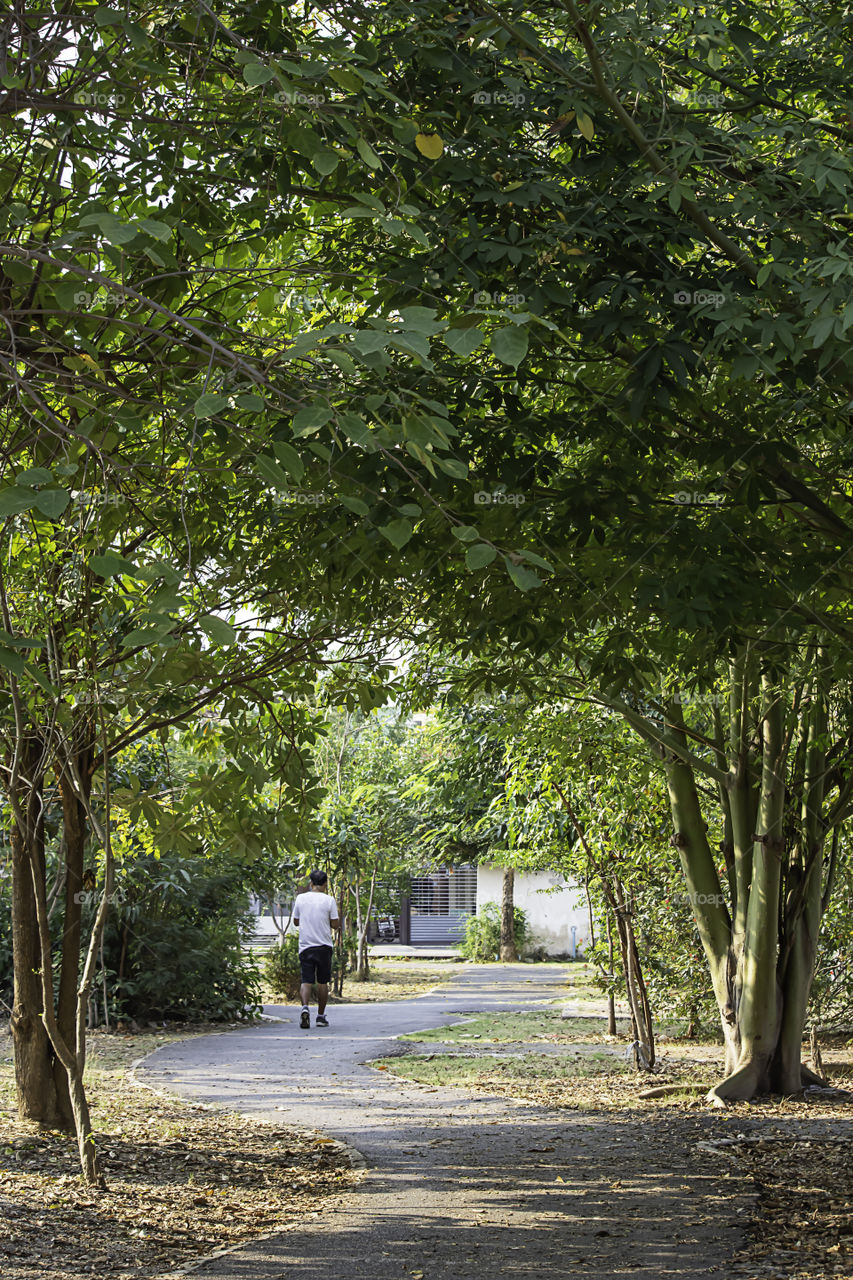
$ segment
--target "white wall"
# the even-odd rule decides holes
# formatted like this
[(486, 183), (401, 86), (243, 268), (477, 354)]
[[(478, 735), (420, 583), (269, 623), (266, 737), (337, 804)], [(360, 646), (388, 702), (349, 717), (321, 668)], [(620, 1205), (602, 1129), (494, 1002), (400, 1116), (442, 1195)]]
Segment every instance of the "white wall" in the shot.
[[(578, 954), (583, 951), (589, 934), (589, 925), (586, 896), (582, 888), (571, 885), (560, 874), (547, 872), (515, 872), (514, 903), (526, 912), (534, 945), (543, 945), (549, 954), (570, 953), (572, 949), (572, 925), (577, 930), (575, 935)], [(503, 875), (502, 868), (480, 865), (478, 869), (477, 886), (477, 909), (489, 901), (501, 904)]]

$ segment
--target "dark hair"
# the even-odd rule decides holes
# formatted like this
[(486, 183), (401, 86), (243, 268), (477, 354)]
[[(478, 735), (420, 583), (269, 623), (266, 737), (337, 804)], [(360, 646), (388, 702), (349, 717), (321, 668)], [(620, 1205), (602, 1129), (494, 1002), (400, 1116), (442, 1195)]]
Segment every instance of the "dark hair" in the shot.
[(309, 877), (311, 884), (318, 886), (326, 884), (328, 878), (326, 872), (319, 870), (313, 870)]

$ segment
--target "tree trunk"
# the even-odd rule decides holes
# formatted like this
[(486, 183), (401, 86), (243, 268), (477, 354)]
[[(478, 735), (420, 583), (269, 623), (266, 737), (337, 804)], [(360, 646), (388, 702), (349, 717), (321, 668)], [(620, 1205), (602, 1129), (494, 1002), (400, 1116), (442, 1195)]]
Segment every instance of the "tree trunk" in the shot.
[[(824, 825), (821, 814), (825, 771), (825, 702), (817, 692), (792, 698), (787, 706), (799, 723), (801, 741), (794, 769), (800, 785), (786, 788), (787, 761), (793, 730), (786, 731), (786, 700), (767, 674), (761, 677), (760, 712), (749, 728), (749, 709), (758, 687), (751, 690), (743, 666), (733, 681), (728, 780), (722, 791), (732, 843), (731, 877), (732, 911), (728, 912), (702, 818), (692, 766), (673, 755), (665, 763), (677, 846), (710, 970), (726, 1044), (726, 1077), (707, 1096), (718, 1105), (768, 1092), (797, 1093), (813, 1076), (802, 1064), (802, 1043), (822, 909), (821, 886)], [(797, 797), (800, 812), (785, 808), (791, 794)], [(673, 723), (678, 730), (680, 713), (670, 708)], [(760, 756), (753, 755), (760, 741)]]
[(519, 958), (515, 941), (514, 873), (514, 869), (506, 867), (503, 872), (501, 921), (500, 956), (501, 961), (507, 963), (517, 962)]
[[(63, 773), (58, 780), (62, 807), (65, 860), (64, 926), (61, 950), (61, 964), (58, 988), (57, 1025), (66, 1043), (74, 1045), (75, 1035), (81, 940), (82, 906), (82, 892), (85, 848), (88, 831), (85, 808), (67, 774)], [(54, 1074), (60, 1111), (68, 1128), (74, 1126), (74, 1114), (66, 1070), (57, 1059), (54, 1063)], [(91, 777), (88, 758), (79, 770), (81, 778), (88, 785)]]
[(633, 913), (618, 879), (614, 874), (607, 890), (615, 915), (633, 1032), (634, 1061), (637, 1070), (652, 1070), (655, 1060), (654, 1035), (650, 1005), (642, 972), (633, 924)]
[[(10, 1025), (13, 1043), (17, 1106), (20, 1118), (50, 1128), (70, 1128), (59, 1109), (54, 1076), (54, 1055), (42, 1018), (41, 956), (32, 875), (28, 853), (17, 825), (14, 821), (11, 828), (12, 874), (13, 1006)], [(40, 864), (44, 867), (43, 845), (39, 851)]]

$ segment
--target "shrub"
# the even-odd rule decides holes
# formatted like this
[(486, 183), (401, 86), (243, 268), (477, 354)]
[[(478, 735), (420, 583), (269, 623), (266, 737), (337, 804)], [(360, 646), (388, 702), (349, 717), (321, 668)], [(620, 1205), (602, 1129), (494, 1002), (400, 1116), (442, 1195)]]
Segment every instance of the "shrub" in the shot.
[(263, 974), (272, 991), (289, 999), (298, 999), (300, 987), (300, 968), (298, 956), (298, 937), (294, 934), (288, 934), (267, 952), (263, 962)]
[[(478, 914), (467, 921), (465, 938), (461, 946), (461, 952), (467, 959), (483, 962), (499, 959), (501, 936), (501, 911), (496, 903), (490, 902), (483, 905)], [(517, 952), (520, 958), (524, 955), (531, 939), (526, 913), (519, 907), (514, 908), (514, 938)]]
[[(140, 858), (125, 870), (121, 884), (122, 893), (108, 919), (104, 953), (111, 1019), (237, 1020), (254, 1017), (260, 1006), (260, 974), (255, 960), (245, 947), (252, 923), (239, 869), (225, 860), (199, 855), (186, 857)], [(95, 906), (84, 907), (84, 927), (88, 929)]]

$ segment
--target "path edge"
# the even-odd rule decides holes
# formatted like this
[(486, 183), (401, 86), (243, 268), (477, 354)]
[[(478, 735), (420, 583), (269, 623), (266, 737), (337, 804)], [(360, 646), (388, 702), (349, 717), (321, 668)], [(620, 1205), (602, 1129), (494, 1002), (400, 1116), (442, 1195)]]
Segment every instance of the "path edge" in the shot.
[[(252, 1236), (235, 1244), (209, 1253), (177, 1269), (161, 1272), (153, 1280), (176, 1280), (192, 1274), (210, 1262), (277, 1238), (287, 1233), (288, 1228), (280, 1228)], [(289, 1124), (288, 1128), (309, 1138), (323, 1137), (325, 1147), (333, 1146), (346, 1157), (353, 1172), (358, 1175), (358, 1183), (365, 1182), (372, 1170), (363, 1154), (354, 1147), (336, 1138), (331, 1138), (318, 1129)], [(167, 1046), (159, 1046), (132, 1062), (127, 1076), (132, 1085), (174, 1102), (188, 1103), (187, 1099), (166, 1089), (154, 1085), (140, 1078), (139, 1071), (146, 1062)], [(260, 1127), (274, 1122), (258, 1120), (257, 1116), (244, 1113), (213, 1103), (193, 1101), (190, 1106), (211, 1111), (231, 1111), (255, 1126)], [(228, 1031), (205, 1033), (211, 1037), (229, 1035)], [(185, 1041), (196, 1037), (184, 1037)], [(179, 1043), (184, 1041), (173, 1041), (169, 1044)]]

